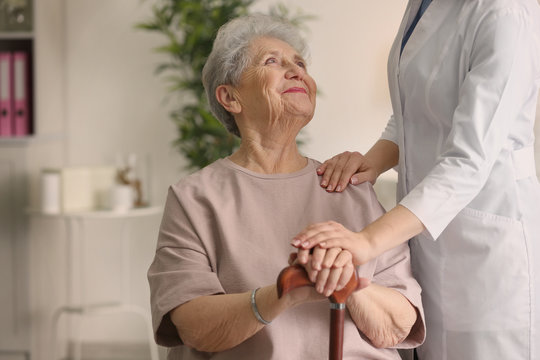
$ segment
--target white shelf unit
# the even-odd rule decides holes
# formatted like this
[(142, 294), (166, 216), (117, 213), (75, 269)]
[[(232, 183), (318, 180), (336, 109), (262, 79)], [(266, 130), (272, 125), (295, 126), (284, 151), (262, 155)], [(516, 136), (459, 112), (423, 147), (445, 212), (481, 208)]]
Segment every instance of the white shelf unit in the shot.
[[(73, 345), (71, 354), (66, 354), (76, 360), (82, 359), (82, 348), (83, 338), (81, 330), (84, 320), (92, 316), (125, 313), (133, 315), (143, 321), (146, 333), (150, 359), (155, 360), (159, 358), (157, 346), (154, 341), (150, 313), (148, 309), (132, 303), (130, 298), (131, 270), (132, 227), (143, 218), (160, 216), (163, 208), (157, 207), (149, 207), (130, 210), (126, 212), (98, 211), (75, 212), (53, 215), (43, 214), (37, 211), (29, 211), (32, 219), (51, 221), (59, 221), (65, 229), (66, 239), (66, 245), (62, 251), (65, 265), (65, 285), (59, 285), (66, 290), (62, 300), (58, 300), (50, 317), (50, 354), (44, 358), (55, 360), (64, 356), (65, 351), (58, 351), (62, 348), (66, 349), (66, 343)], [(107, 222), (117, 222), (120, 226), (120, 234), (119, 238), (114, 234), (110, 234), (110, 242), (119, 241), (121, 250), (118, 256), (121, 272), (119, 287), (121, 295), (120, 299), (109, 299), (98, 301), (93, 300), (87, 283), (88, 275), (95, 271), (95, 264), (87, 260), (88, 248), (93, 239), (89, 237), (90, 223), (95, 226), (106, 225)], [(59, 337), (62, 318), (66, 317), (71, 318), (75, 316), (77, 321), (66, 321), (67, 337), (62, 341)], [(51, 234), (44, 235), (44, 239), (35, 239), (39, 241), (46, 241)], [(47, 266), (41, 266), (35, 272), (41, 272), (41, 268)], [(101, 279), (107, 281), (111, 279)]]

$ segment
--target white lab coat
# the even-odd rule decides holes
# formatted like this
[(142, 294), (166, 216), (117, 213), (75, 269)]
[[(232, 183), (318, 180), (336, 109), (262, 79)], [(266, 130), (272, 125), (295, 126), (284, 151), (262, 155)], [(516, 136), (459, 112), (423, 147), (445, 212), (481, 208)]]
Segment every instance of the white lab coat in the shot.
[(413, 270), (422, 286), (427, 329), (426, 343), (418, 350), (421, 360), (500, 360), (540, 359), (540, 186), (535, 172), (533, 130), (540, 77), (540, 10), (536, 0), (434, 0), (421, 19), (400, 56), (401, 41), (422, 0), (410, 0), (405, 15), (389, 57), (389, 83), (394, 114), (381, 137), (399, 145), (398, 201), (416, 215), (428, 229), (410, 242), (413, 259)]

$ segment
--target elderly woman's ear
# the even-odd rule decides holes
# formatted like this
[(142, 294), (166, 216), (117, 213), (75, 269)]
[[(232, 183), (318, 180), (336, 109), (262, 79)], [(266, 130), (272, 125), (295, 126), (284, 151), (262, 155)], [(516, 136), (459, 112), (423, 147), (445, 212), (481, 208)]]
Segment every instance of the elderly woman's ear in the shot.
[(232, 86), (228, 85), (221, 85), (216, 88), (216, 97), (218, 101), (229, 113), (233, 114), (237, 114), (241, 112), (241, 105), (236, 95), (237, 95), (235, 90)]

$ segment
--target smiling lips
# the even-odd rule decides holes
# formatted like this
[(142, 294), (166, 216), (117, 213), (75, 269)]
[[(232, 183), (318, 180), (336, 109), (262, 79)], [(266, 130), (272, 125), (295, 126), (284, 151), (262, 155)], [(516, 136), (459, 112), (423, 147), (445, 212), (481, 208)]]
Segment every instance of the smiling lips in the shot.
[(282, 92), (285, 93), (302, 93), (307, 94), (307, 92), (304, 88), (298, 87), (292, 87)]

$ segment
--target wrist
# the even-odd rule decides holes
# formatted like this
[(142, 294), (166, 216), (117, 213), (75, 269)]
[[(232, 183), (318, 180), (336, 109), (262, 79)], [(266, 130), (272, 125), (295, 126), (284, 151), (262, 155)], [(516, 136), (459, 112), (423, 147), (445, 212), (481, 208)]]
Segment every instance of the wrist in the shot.
[[(274, 320), (280, 313), (289, 308), (293, 306), (290, 302), (290, 299), (286, 296), (279, 299), (276, 285), (271, 285), (257, 289), (254, 298), (255, 305), (257, 310), (259, 314), (266, 322), (270, 322)], [(253, 305), (252, 305), (252, 312), (254, 312)], [(254, 293), (252, 291), (250, 294)]]
[(366, 263), (373, 259), (376, 255), (375, 242), (372, 236), (367, 228), (364, 229), (356, 234), (357, 242), (357, 249), (358, 247), (357, 255), (353, 257), (356, 261), (355, 265), (361, 265)]

